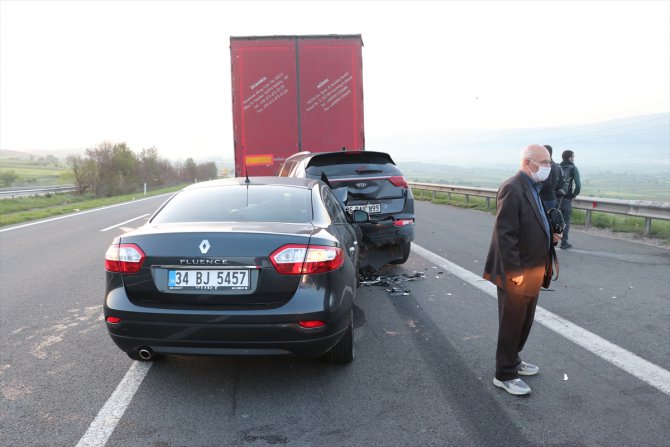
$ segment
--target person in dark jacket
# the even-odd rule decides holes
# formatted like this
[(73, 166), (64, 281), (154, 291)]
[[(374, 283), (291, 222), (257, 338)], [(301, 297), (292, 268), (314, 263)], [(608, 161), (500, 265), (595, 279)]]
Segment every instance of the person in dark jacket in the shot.
[(539, 367), (521, 360), (519, 354), (523, 349), (532, 325), (540, 289), (545, 283), (545, 277), (551, 277), (551, 246), (556, 244), (561, 238), (560, 234), (554, 234), (548, 222), (539, 193), (541, 182), (547, 178), (550, 170), (550, 155), (543, 146), (534, 144), (523, 149), (520, 170), (500, 186), (496, 197), (497, 209), (491, 242), (486, 261), (483, 277), (497, 286), (499, 326), (496, 354), (496, 370), (493, 384), (513, 395), (525, 395), (532, 391), (519, 376), (531, 376), (538, 373)]
[(559, 204), (559, 208), (563, 216), (565, 223), (565, 227), (563, 231), (563, 236), (560, 249), (568, 249), (572, 247), (568, 240), (572, 210), (572, 200), (581, 192), (581, 185), (579, 172), (577, 168), (574, 164), (574, 151), (567, 150), (562, 153), (562, 160), (560, 164), (563, 172), (565, 189), (565, 195), (561, 197)]
[[(551, 159), (551, 170), (546, 180), (542, 183), (542, 187), (540, 191), (540, 196), (547, 211), (558, 206), (557, 193), (559, 190), (560, 192), (563, 185), (563, 176), (561, 167)], [(552, 147), (549, 145), (544, 145), (551, 157), (552, 153)]]

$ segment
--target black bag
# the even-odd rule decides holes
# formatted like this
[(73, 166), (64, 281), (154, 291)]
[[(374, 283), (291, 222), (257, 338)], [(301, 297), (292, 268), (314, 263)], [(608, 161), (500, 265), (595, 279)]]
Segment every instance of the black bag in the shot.
[(566, 226), (564, 218), (560, 209), (556, 208), (551, 208), (546, 212), (548, 221), (550, 226), (553, 233), (557, 234), (561, 234)]
[(557, 190), (557, 196), (566, 196), (572, 197), (572, 193), (574, 189), (573, 165), (561, 165), (563, 179), (563, 183), (559, 190)]
[[(560, 269), (558, 260), (555, 249), (553, 245), (551, 245), (550, 250), (550, 255), (546, 266), (544, 275), (542, 283), (542, 288), (548, 289), (553, 279), (554, 281), (558, 279)], [(553, 265), (555, 265), (556, 271), (556, 275), (554, 279), (553, 277)]]
[[(552, 278), (554, 270), (552, 265), (555, 265), (556, 276), (552, 279), (557, 281), (560, 269), (558, 260), (553, 243), (550, 246), (550, 254), (548, 262), (545, 269), (545, 273), (543, 278), (542, 287), (546, 289), (549, 288)], [(563, 231), (566, 225), (561, 211), (557, 208), (552, 208), (546, 212), (547, 218), (553, 234), (562, 234)]]

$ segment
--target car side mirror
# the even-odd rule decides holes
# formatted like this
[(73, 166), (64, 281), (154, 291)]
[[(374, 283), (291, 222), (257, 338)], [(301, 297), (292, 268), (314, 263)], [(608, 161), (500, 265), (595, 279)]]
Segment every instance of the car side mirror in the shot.
[(354, 210), (351, 216), (352, 218), (352, 222), (355, 223), (361, 223), (368, 222), (369, 220), (369, 216), (367, 212), (362, 210)]

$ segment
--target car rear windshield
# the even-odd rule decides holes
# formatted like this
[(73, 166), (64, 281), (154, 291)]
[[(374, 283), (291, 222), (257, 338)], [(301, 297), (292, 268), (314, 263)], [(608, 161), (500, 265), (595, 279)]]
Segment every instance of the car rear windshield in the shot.
[(302, 223), (309, 222), (312, 218), (311, 191), (306, 188), (269, 185), (231, 185), (227, 186), (201, 188), (182, 191), (166, 204), (154, 218), (151, 222), (158, 223), (205, 222), (273, 222)]
[(310, 160), (306, 169), (307, 175), (312, 178), (320, 178), (321, 174), (325, 173), (327, 177), (389, 175), (393, 176), (402, 174), (387, 154), (381, 153), (351, 152), (347, 153), (326, 154), (319, 156), (315, 156)]

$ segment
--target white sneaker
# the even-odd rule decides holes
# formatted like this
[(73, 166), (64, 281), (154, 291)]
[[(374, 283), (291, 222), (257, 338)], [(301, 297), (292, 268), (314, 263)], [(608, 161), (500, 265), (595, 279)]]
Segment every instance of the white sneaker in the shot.
[(539, 371), (539, 367), (535, 365), (528, 363), (522, 361), (518, 366), (517, 369), (517, 373), (520, 375), (529, 376), (536, 375)]
[(515, 395), (525, 395), (531, 393), (531, 388), (520, 379), (514, 379), (505, 381), (501, 381), (495, 378), (493, 380), (493, 384), (498, 387), (503, 389), (510, 394)]

